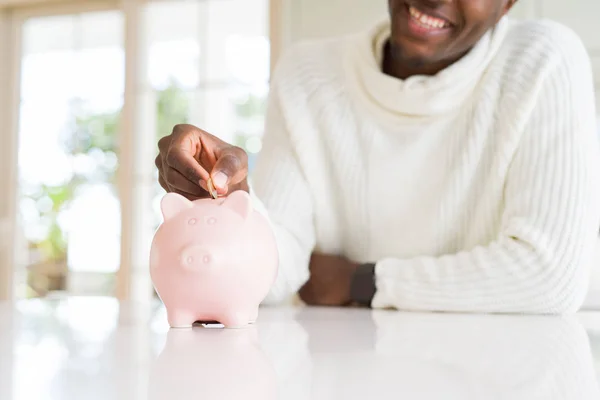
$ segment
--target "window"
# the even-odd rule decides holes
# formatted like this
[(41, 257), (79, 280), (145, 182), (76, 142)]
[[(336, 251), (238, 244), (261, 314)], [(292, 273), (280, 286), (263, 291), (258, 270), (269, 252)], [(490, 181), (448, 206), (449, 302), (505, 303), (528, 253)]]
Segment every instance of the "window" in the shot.
[[(20, 60), (20, 94), (18, 140), (18, 188), (17, 233), (13, 238), (17, 250), (16, 297), (37, 297), (65, 291), (71, 294), (114, 295), (119, 274), (128, 275), (126, 285), (142, 284), (141, 292), (151, 293), (150, 281), (131, 277), (136, 274), (148, 278), (146, 251), (155, 228), (161, 221), (159, 203), (164, 193), (158, 184), (153, 160), (157, 153), (156, 142), (178, 123), (191, 123), (247, 150), (252, 168), (254, 157), (260, 150), (270, 65), (270, 45), (268, 35), (268, 0), (179, 0), (173, 1), (123, 2), (123, 9), (113, 8), (115, 3), (94, 6), (75, 3), (14, 14), (21, 45), (13, 56)], [(127, 68), (128, 62), (135, 64), (135, 72)]]
[(20, 232), (24, 241), (25, 268), (19, 275), (17, 297), (43, 296), (54, 290), (65, 290), (79, 279), (81, 287), (87, 279), (90, 292), (108, 292), (112, 290), (112, 279), (119, 266), (120, 230), (119, 202), (114, 183), (117, 166), (117, 122), (123, 103), (124, 79), (123, 18), (119, 10), (58, 16), (31, 18), (23, 23), (22, 38), (18, 163), (20, 193), (18, 203)]

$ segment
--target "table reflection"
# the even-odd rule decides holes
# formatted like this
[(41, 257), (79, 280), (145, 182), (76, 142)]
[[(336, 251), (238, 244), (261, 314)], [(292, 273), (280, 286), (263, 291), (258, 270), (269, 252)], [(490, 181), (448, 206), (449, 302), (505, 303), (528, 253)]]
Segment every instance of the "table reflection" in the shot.
[(251, 328), (232, 330), (200, 328), (167, 331), (166, 345), (153, 366), (149, 384), (149, 400), (187, 398), (193, 393), (199, 398), (248, 399), (310, 399), (317, 400), (388, 399), (409, 398), (413, 400), (445, 399), (583, 400), (600, 398), (588, 336), (576, 317), (487, 316), (438, 314), (410, 314), (382, 311), (319, 309), (306, 308), (294, 310), (262, 309), (258, 324)]
[(168, 331), (165, 346), (151, 369), (148, 390), (148, 399), (153, 400), (194, 398), (211, 399), (256, 399), (267, 400), (276, 399), (276, 376), (272, 364), (259, 345), (256, 326), (242, 329), (226, 329), (197, 326), (192, 329), (172, 329)]
[(490, 316), (442, 314), (411, 314), (381, 311), (371, 312), (367, 323), (357, 324), (352, 314), (337, 313), (332, 310), (322, 310), (317, 320), (314, 314), (307, 310), (296, 316), (310, 338), (308, 349), (312, 358), (312, 399), (354, 399), (367, 398), (388, 399), (409, 398), (414, 400), (443, 399), (492, 399), (531, 400), (600, 399), (600, 394), (588, 337), (585, 330), (575, 317)]

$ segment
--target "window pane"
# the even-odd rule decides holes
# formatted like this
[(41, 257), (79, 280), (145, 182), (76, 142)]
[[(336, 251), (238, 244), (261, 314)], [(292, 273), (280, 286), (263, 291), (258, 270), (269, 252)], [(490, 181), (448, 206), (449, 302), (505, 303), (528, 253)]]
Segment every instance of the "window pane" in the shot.
[(168, 2), (154, 2), (148, 5), (146, 14), (147, 38), (149, 45), (149, 74), (148, 78), (151, 86), (156, 89), (164, 89), (170, 87), (174, 87), (190, 89), (198, 85), (199, 79), (199, 68), (200, 46), (198, 39), (199, 22), (198, 18), (201, 2), (193, 1), (170, 1)]
[[(19, 296), (42, 296), (52, 291), (69, 289), (107, 294), (112, 292), (113, 276), (119, 265), (120, 254), (120, 209), (115, 187), (115, 172), (118, 165), (116, 135), (118, 117), (123, 101), (124, 81), (123, 20), (120, 12), (112, 11), (30, 19), (23, 26), (22, 74), (19, 141), (20, 225), (26, 244), (25, 258), (26, 270), (20, 272)], [(88, 282), (91, 286), (82, 289), (81, 282)]]

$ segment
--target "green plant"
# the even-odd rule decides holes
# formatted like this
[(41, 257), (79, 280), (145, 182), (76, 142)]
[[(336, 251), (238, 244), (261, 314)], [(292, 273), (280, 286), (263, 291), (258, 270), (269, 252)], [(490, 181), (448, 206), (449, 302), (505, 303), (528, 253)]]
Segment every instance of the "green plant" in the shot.
[(169, 85), (164, 89), (158, 92), (157, 105), (157, 114), (157, 140), (171, 133), (173, 126), (183, 123), (189, 123), (189, 102), (188, 95), (180, 88), (174, 80), (171, 80)]

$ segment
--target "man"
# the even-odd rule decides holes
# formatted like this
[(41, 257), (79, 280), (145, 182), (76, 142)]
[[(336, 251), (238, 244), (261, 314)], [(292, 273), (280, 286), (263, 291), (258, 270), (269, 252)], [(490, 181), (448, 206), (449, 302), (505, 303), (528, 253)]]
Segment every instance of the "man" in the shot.
[(591, 257), (600, 219), (598, 147), (595, 124), (595, 103), (590, 61), (579, 38), (567, 28), (553, 22), (513, 22), (506, 16), (515, 2), (510, 0), (389, 0), (389, 19), (357, 35), (298, 44), (286, 53), (273, 76), (262, 152), (249, 186), (245, 152), (196, 127), (179, 124), (159, 145), (158, 167), (162, 187), (192, 199), (208, 196), (207, 181), (213, 183), (221, 196), (236, 190), (248, 190), (273, 224), (281, 260), (279, 276), (266, 303), (279, 303), (297, 292), (307, 304), (336, 306), (360, 304), (377, 308), (434, 311), (543, 313), (576, 312), (585, 298)]

